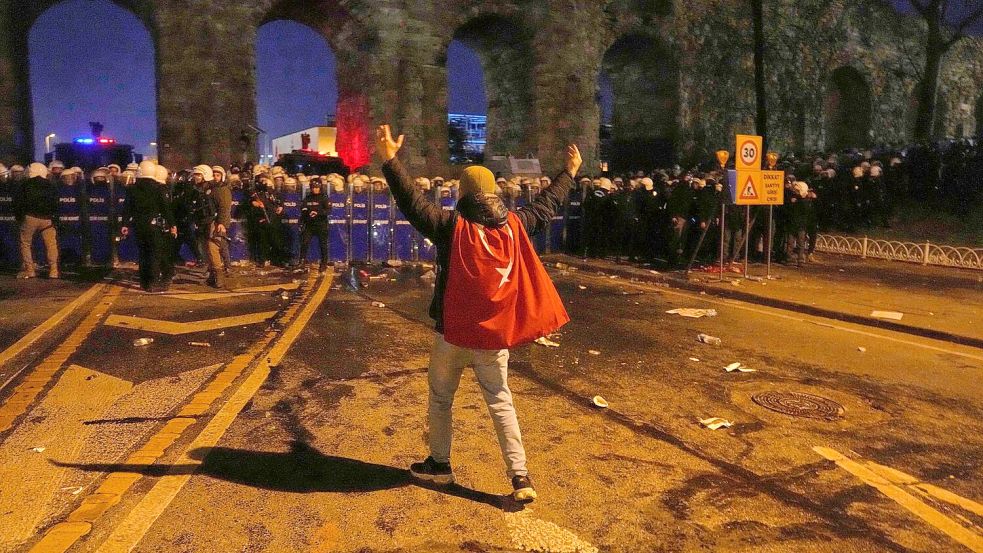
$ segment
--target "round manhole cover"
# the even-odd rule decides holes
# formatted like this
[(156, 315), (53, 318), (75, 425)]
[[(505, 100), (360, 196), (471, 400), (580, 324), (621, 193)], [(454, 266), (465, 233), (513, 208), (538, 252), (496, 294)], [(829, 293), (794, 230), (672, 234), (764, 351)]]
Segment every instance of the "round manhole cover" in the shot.
[(751, 396), (754, 402), (770, 410), (791, 416), (825, 420), (834, 420), (841, 417), (844, 412), (843, 406), (832, 400), (819, 396), (799, 392), (767, 391)]

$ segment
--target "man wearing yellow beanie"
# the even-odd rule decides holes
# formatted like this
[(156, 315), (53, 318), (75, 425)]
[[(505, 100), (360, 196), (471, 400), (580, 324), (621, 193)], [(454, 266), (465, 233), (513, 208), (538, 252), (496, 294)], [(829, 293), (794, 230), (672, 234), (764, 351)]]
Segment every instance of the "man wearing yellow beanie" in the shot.
[(496, 183), (493, 173), (482, 166), (467, 166), (460, 178), (458, 203), (453, 211), (443, 210), (419, 191), (396, 155), (405, 138), (401, 135), (394, 140), (388, 124), (377, 128), (376, 149), (384, 164), (382, 168), (398, 207), (413, 227), (436, 246), (436, 283), (429, 315), (436, 321), (435, 338), (428, 371), (429, 391), (428, 411), (430, 456), (423, 462), (411, 464), (410, 471), (416, 478), (440, 484), (451, 484), (455, 478), (450, 464), (451, 442), (451, 407), (464, 367), (472, 365), (487, 404), (517, 501), (531, 501), (537, 497), (526, 467), (526, 456), (507, 378), (509, 348), (545, 336), (570, 320), (528, 237), (545, 230), (568, 194), (582, 161), (577, 145), (568, 146), (565, 169), (528, 205), (512, 213), (495, 193)]

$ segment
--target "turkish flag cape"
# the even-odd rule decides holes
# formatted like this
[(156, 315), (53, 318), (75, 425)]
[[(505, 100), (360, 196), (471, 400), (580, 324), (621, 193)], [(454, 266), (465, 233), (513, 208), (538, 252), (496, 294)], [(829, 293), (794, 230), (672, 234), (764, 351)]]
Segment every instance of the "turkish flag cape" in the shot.
[(444, 297), (443, 321), (444, 339), (450, 344), (471, 349), (498, 350), (526, 343), (546, 335), (567, 323), (570, 319), (523, 226), (514, 213), (509, 213), (506, 225), (496, 229), (481, 226), (458, 215), (451, 245), (448, 279)]

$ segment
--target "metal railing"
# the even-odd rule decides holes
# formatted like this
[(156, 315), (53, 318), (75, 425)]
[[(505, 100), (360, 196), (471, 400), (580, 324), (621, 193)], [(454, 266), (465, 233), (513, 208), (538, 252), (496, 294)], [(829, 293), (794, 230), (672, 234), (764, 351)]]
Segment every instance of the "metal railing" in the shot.
[(858, 256), (862, 258), (874, 258), (941, 266), (983, 270), (983, 248), (957, 247), (935, 244), (928, 241), (920, 243), (896, 241), (859, 237), (820, 234), (817, 238), (815, 250), (822, 252)]

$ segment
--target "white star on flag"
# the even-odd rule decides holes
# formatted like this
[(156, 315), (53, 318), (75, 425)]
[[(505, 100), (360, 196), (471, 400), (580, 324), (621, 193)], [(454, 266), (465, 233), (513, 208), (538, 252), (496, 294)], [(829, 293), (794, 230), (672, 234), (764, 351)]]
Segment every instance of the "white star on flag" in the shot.
[[(510, 282), (509, 277), (515, 261), (511, 259), (511, 247), (509, 247), (507, 251), (510, 257), (508, 265), (503, 268), (498, 268), (494, 269), (503, 276), (498, 287), (501, 288), (506, 282)], [(491, 249), (487, 241), (484, 230), (480, 226), (476, 228), (483, 245), (488, 253), (494, 256), (494, 253)], [(511, 228), (506, 225), (505, 228), (510, 239), (514, 239)]]

